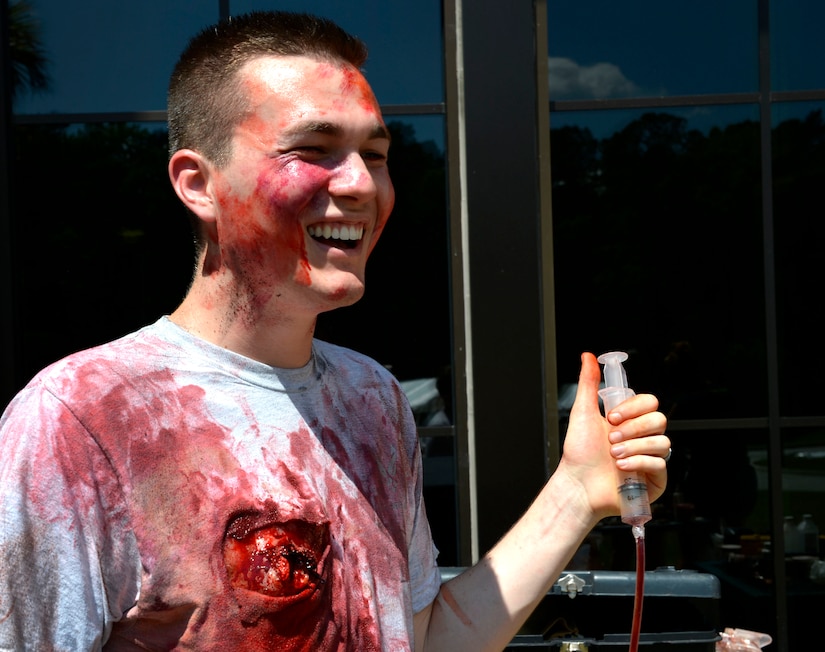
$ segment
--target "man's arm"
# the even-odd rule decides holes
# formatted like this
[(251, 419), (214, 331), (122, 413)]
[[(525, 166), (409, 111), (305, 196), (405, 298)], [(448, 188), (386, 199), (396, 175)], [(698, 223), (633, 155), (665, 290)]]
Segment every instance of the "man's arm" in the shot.
[(474, 566), (443, 585), (434, 603), (414, 617), (416, 651), (437, 650), (499, 651), (506, 647), (523, 623), (556, 580), (591, 529), (604, 517), (620, 513), (616, 488), (616, 467), (645, 474), (651, 500), (658, 498), (664, 490), (666, 479), (664, 458), (671, 443), (664, 434), (667, 419), (657, 411), (658, 403), (652, 395), (638, 395), (621, 404), (606, 421), (600, 413), (597, 393), (600, 379), (599, 365), (591, 354), (584, 354), (576, 402), (572, 410), (561, 462), (534, 502), (507, 534)]

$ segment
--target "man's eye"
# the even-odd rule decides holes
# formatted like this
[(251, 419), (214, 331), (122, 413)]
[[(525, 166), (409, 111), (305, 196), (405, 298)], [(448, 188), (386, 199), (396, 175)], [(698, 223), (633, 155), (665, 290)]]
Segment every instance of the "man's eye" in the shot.
[(316, 146), (302, 146), (292, 149), (295, 151), (310, 154), (322, 154), (326, 152), (322, 147)]
[(386, 162), (388, 158), (388, 155), (382, 152), (378, 151), (367, 151), (362, 153), (362, 158), (366, 161), (379, 163)]

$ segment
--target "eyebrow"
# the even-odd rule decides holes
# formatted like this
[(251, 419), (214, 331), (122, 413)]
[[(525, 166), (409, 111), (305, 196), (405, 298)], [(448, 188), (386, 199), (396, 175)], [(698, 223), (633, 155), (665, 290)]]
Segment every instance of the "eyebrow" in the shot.
[[(284, 135), (290, 137), (310, 133), (318, 133), (338, 137), (342, 136), (345, 130), (341, 125), (334, 123), (323, 121), (307, 121), (293, 126), (284, 131)], [(377, 123), (370, 132), (368, 139), (385, 139), (390, 141), (391, 137), (389, 132), (385, 125)]]

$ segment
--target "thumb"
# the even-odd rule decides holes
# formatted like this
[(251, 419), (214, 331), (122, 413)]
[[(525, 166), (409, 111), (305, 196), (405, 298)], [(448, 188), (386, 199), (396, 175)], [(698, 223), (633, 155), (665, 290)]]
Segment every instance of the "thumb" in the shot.
[(582, 366), (580, 372), (576, 396), (570, 414), (582, 411), (586, 411), (599, 410), (599, 404), (598, 391), (601, 378), (601, 373), (600, 368), (595, 356), (592, 353), (586, 352), (581, 355)]

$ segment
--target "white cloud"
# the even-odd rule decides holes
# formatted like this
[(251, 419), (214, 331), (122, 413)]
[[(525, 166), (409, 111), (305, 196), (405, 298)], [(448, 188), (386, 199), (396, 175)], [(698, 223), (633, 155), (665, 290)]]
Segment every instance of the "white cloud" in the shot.
[(550, 96), (555, 99), (566, 97), (574, 97), (582, 99), (599, 99), (628, 96), (638, 92), (637, 85), (625, 77), (620, 68), (614, 64), (608, 63), (598, 63), (588, 66), (583, 66), (571, 59), (563, 57), (548, 57)]

